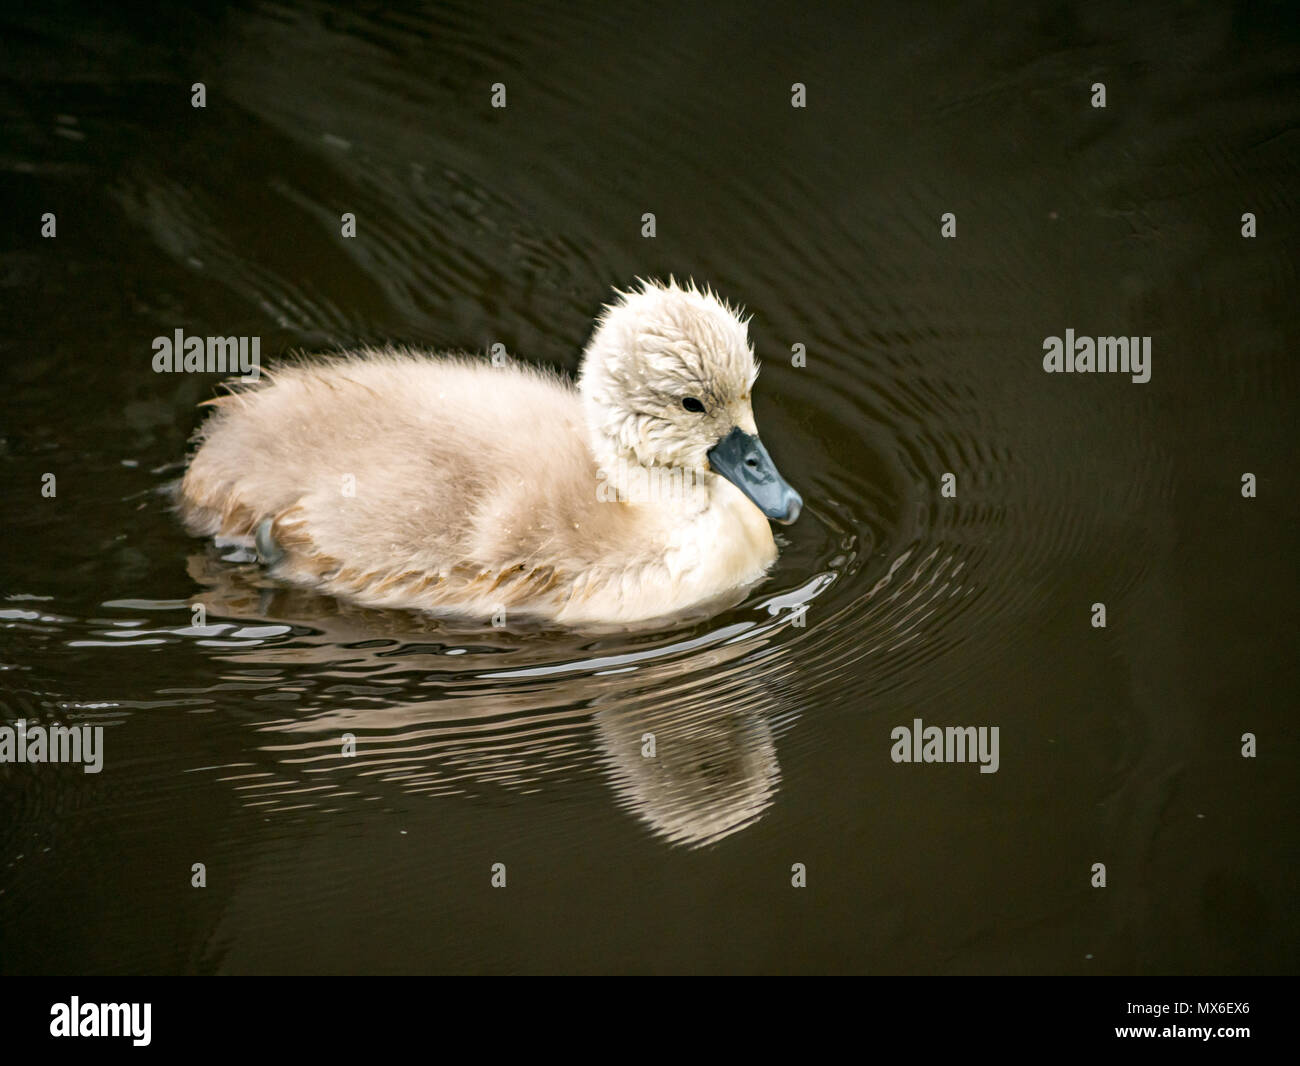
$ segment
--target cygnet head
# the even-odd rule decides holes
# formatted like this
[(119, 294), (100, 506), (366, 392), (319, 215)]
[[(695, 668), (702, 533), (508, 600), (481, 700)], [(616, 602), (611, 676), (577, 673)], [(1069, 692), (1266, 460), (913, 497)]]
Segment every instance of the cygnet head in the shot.
[(602, 468), (618, 463), (686, 470), (702, 477), (721, 476), (739, 488), (767, 517), (788, 525), (797, 518), (803, 503), (798, 493), (784, 480), (759, 439), (752, 409), (751, 390), (759, 370), (748, 338), (746, 320), (712, 293), (690, 285), (684, 289), (670, 279), (668, 285), (645, 281), (640, 288), (622, 294), (605, 308), (584, 354), (579, 384), (593, 454)]

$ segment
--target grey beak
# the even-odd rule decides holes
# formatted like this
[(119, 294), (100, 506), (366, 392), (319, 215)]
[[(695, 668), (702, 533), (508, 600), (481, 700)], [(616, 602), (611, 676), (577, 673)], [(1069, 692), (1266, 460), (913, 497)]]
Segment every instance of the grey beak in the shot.
[(798, 517), (802, 507), (802, 498), (781, 476), (760, 439), (735, 427), (707, 453), (712, 470), (729, 481), (743, 492), (767, 517), (783, 524), (792, 524)]

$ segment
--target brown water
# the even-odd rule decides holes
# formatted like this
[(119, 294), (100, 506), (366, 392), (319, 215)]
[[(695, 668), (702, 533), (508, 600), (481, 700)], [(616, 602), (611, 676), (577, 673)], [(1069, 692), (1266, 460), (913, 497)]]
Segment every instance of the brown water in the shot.
[[(1, 723), (103, 725), (104, 769), (0, 764), (0, 972), (780, 971), (1132, 973), (1294, 972), (1300, 957), (1297, 911), (1296, 264), (1300, 32), (1287, 6), (1043, 8), (1034, 14), (913, 7), (832, 14), (723, 4), (666, 15), (658, 4), (514, 6), (491, 17), (446, 5), (379, 13), (298, 2), (159, 7), (129, 16), (61, 4), (3, 16), (0, 195), (6, 207), (0, 328)], [(368, 612), (273, 585), (182, 532), (165, 499), (217, 376), (153, 373), (152, 338), (174, 333), (260, 336), (264, 355), (377, 341), (509, 351), (571, 371), (610, 287), (669, 272), (708, 282), (748, 307), (762, 370), (755, 407), (765, 441), (807, 504), (769, 581), (720, 617), (639, 636), (473, 629), (411, 615)], [(1065, 332), (1151, 336), (1151, 379), (1042, 372), (1043, 339)], [(999, 727), (1000, 768), (892, 762), (890, 730), (912, 723)], [(807, 109), (790, 107), (793, 81), (807, 83)], [(342, 212), (356, 213), (358, 237), (339, 236)], [(57, 239), (39, 237), (44, 212), (57, 214)], [(192, 82), (207, 84), (207, 108), (191, 108)], [(339, 758), (341, 734), (357, 736), (357, 757)], [(506, 109), (490, 108), (492, 83), (507, 85)]]

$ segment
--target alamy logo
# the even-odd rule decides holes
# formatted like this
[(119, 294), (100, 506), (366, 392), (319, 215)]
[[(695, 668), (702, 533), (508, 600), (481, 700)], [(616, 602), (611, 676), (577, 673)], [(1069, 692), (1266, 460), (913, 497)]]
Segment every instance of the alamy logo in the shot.
[(707, 504), (707, 487), (702, 475), (690, 468), (647, 467), (621, 460), (600, 467), (598, 471), (597, 498), (599, 502), (624, 502), (638, 504), (681, 503), (695, 502), (700, 506)]
[(82, 762), (84, 773), (98, 773), (103, 768), (103, 726), (61, 726), (56, 723), (48, 727), (36, 725), (29, 727), (25, 719), (18, 719), (14, 726), (0, 726), (0, 763), (69, 763)]
[(1076, 337), (1073, 329), (1067, 329), (1064, 338), (1049, 336), (1043, 342), (1044, 355), (1043, 368), (1046, 373), (1130, 373), (1133, 383), (1147, 383), (1151, 375), (1151, 337)]
[(240, 374), (245, 381), (256, 382), (260, 376), (260, 337), (186, 337), (183, 330), (178, 328), (171, 337), (158, 335), (152, 342), (154, 354), (151, 365), (156, 373), (170, 372)]
[(131, 1037), (134, 1046), (149, 1046), (151, 1038), (151, 1004), (105, 1003), (81, 1003), (78, 997), (72, 996), (69, 1003), (56, 1003), (51, 1006), (50, 1034), (54, 1037)]
[(921, 718), (913, 719), (912, 727), (898, 726), (891, 730), (891, 739), (895, 741), (891, 749), (891, 758), (895, 763), (946, 762), (980, 762), (980, 773), (996, 773), (1000, 765), (999, 748), (999, 727), (972, 726), (943, 728), (936, 726), (924, 727)]

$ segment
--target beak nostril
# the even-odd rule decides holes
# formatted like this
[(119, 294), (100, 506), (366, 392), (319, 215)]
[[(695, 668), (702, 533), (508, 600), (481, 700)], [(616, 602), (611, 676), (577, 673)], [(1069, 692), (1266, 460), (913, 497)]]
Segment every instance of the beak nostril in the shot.
[(776, 521), (788, 524), (796, 519), (802, 501), (792, 487), (782, 479), (765, 448), (755, 435), (747, 433), (736, 426), (708, 451), (710, 469), (736, 487), (766, 516)]

